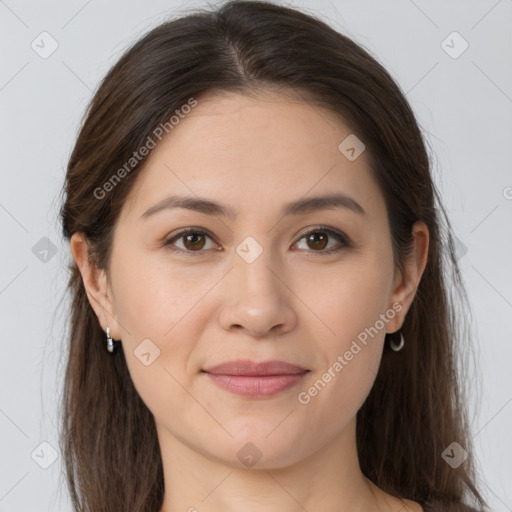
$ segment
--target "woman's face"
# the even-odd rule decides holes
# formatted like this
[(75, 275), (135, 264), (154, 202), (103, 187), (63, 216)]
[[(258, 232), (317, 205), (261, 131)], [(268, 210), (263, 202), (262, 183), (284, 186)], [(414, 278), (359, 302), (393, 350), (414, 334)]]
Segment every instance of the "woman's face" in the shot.
[[(398, 276), (394, 279), (390, 235), (384, 199), (368, 168), (367, 153), (348, 141), (339, 146), (352, 132), (331, 112), (272, 93), (254, 98), (229, 93), (204, 97), (152, 151), (146, 167), (140, 173), (116, 225), (111, 262), (111, 316), (104, 317), (113, 337), (121, 340), (135, 388), (154, 415), (161, 443), (179, 444), (215, 460), (238, 466), (281, 467), (304, 459), (348, 431), (373, 384), (381, 358), (385, 334), (399, 329), (412, 297)], [(253, 368), (255, 375), (233, 375), (247, 370), (237, 360), (259, 362), (280, 361), (303, 368), (303, 374), (283, 367)], [(143, 215), (173, 195), (191, 201), (191, 207), (160, 208)], [(347, 197), (329, 208), (311, 199), (333, 195)], [(214, 376), (204, 370), (229, 362), (236, 363)], [(223, 206), (230, 214), (223, 215), (219, 206), (192, 208), (204, 200)], [(196, 233), (179, 235), (184, 228), (191, 228)]]

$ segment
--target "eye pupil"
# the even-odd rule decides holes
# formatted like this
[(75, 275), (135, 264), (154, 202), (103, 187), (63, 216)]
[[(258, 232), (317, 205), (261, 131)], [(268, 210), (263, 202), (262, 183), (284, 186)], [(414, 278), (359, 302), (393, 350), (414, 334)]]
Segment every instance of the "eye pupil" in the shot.
[[(313, 242), (314, 246), (313, 248), (318, 249), (324, 249), (326, 245), (327, 241), (327, 237), (324, 233), (318, 232), (316, 232), (311, 234), (308, 238), (308, 242)], [(320, 246), (316, 245), (318, 244), (318, 240), (319, 238), (323, 238), (324, 239), (320, 241)]]
[(204, 245), (204, 237), (199, 247), (196, 246), (197, 242), (192, 242), (192, 247), (188, 246), (189, 243), (191, 238), (193, 239), (196, 237), (201, 237), (204, 235), (200, 234), (189, 234), (184, 237), (185, 239), (185, 246), (189, 249), (201, 249)]

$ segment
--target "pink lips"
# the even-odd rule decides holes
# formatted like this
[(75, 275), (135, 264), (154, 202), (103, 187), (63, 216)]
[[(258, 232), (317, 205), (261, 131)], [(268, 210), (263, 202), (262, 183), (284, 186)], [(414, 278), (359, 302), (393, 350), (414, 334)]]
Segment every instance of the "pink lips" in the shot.
[(297, 384), (310, 370), (282, 361), (271, 361), (259, 363), (248, 360), (237, 360), (222, 364), (203, 370), (219, 387), (240, 395), (256, 398), (273, 396)]

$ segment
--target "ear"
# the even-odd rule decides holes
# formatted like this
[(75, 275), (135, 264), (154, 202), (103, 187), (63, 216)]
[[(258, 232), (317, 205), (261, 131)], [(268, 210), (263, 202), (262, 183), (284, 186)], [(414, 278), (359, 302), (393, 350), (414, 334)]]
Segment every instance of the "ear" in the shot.
[(99, 323), (104, 332), (106, 327), (110, 326), (110, 334), (113, 339), (120, 340), (120, 327), (118, 322), (112, 293), (110, 289), (105, 271), (98, 269), (89, 256), (87, 239), (83, 233), (78, 232), (73, 234), (70, 240), (70, 249), (81, 274), (89, 302), (96, 314)]
[(399, 330), (412, 303), (414, 298), (426, 265), (428, 257), (429, 237), (429, 233), (428, 228), (425, 223), (421, 221), (417, 221), (413, 226), (412, 231), (414, 238), (414, 247), (413, 252), (405, 264), (404, 274), (398, 273), (394, 280), (393, 291), (390, 302), (390, 308), (393, 303), (399, 302), (403, 308), (397, 317), (395, 331), (389, 331), (394, 332)]

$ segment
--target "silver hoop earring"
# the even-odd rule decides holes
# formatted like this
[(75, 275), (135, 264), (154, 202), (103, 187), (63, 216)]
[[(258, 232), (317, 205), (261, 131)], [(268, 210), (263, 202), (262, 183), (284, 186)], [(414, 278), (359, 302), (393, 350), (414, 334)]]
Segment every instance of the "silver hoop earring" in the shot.
[(403, 348), (404, 344), (404, 338), (401, 332), (400, 333), (400, 341), (398, 345), (395, 344), (393, 340), (392, 341), (391, 339), (389, 344), (392, 350), (396, 352), (401, 350)]
[(113, 340), (110, 335), (110, 329), (107, 325), (106, 329), (107, 341), (107, 350), (112, 353), (114, 350), (114, 345)]

